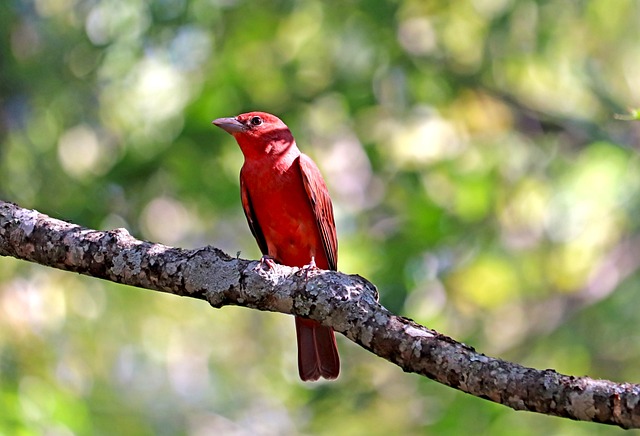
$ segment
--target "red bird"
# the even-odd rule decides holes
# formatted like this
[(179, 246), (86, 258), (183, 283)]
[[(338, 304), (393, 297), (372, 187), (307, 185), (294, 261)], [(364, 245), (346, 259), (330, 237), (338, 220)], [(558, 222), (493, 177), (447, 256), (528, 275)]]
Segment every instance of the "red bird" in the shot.
[[(214, 119), (213, 124), (233, 135), (241, 149), (245, 160), (240, 172), (241, 201), (249, 226), (263, 254), (284, 265), (301, 267), (315, 265), (321, 269), (337, 270), (337, 238), (331, 200), (325, 183), (318, 168), (310, 158), (300, 152), (288, 127), (276, 116), (261, 112), (250, 112), (231, 118)], [(297, 335), (299, 376), (304, 381), (314, 381), (320, 378), (333, 379), (338, 377), (340, 366), (335, 336), (332, 329), (312, 320), (295, 317)]]

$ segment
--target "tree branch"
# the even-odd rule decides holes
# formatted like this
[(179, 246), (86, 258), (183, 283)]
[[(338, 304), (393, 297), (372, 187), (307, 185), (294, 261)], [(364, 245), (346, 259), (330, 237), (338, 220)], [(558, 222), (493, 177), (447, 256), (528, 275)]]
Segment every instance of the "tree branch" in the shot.
[(625, 428), (640, 427), (640, 385), (562, 375), (552, 370), (537, 370), (483, 355), (468, 346), (405, 318), (393, 314), (377, 303), (377, 288), (361, 277), (330, 271), (310, 271), (308, 277), (297, 268), (280, 266), (267, 270), (259, 262), (230, 257), (218, 249), (211, 247), (187, 250), (136, 240), (126, 230), (96, 231), (51, 218), (38, 212), (0, 201), (0, 254), (64, 270), (138, 287), (206, 300), (216, 308), (233, 305), (302, 316), (320, 321), (375, 354), (397, 365), (405, 371), (417, 373), (464, 392), (508, 406), (516, 410), (525, 410), (574, 419), (615, 425)]

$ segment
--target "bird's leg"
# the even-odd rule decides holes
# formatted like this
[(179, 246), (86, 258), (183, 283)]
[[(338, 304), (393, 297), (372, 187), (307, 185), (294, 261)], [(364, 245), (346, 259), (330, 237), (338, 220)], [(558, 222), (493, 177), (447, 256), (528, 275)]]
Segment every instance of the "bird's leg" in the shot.
[(261, 258), (258, 265), (257, 265), (256, 269), (261, 268), (262, 268), (265, 264), (268, 270), (275, 268), (276, 264), (276, 263), (272, 257), (266, 254), (261, 257)]
[(315, 256), (312, 256), (311, 259), (310, 263), (304, 266), (303, 268), (312, 269), (317, 269), (317, 266), (315, 262)]

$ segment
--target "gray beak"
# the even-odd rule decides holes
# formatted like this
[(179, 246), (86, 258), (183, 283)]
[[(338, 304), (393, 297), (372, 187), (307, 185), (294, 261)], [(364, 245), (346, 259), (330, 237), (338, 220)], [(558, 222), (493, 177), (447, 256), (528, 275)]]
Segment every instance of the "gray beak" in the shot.
[(245, 131), (247, 127), (234, 118), (228, 117), (230, 118), (221, 118), (213, 120), (212, 123), (213, 124), (231, 134), (239, 132)]

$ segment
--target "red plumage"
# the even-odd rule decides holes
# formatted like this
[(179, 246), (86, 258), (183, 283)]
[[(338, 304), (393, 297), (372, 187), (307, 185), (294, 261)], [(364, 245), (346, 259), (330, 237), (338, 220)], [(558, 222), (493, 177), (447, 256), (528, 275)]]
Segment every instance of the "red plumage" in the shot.
[[(300, 152), (288, 127), (276, 116), (261, 112), (250, 112), (231, 118), (222, 118), (212, 121), (216, 125), (234, 136), (240, 147), (245, 158), (240, 174), (241, 198), (244, 211), (250, 228), (263, 254), (284, 265), (302, 267), (314, 263), (321, 269), (337, 270), (337, 238), (332, 206), (327, 187), (315, 163), (307, 156)], [(338, 376), (340, 367), (338, 351), (333, 330), (313, 320), (296, 317), (299, 376), (304, 381), (312, 381), (321, 378), (334, 379)]]

